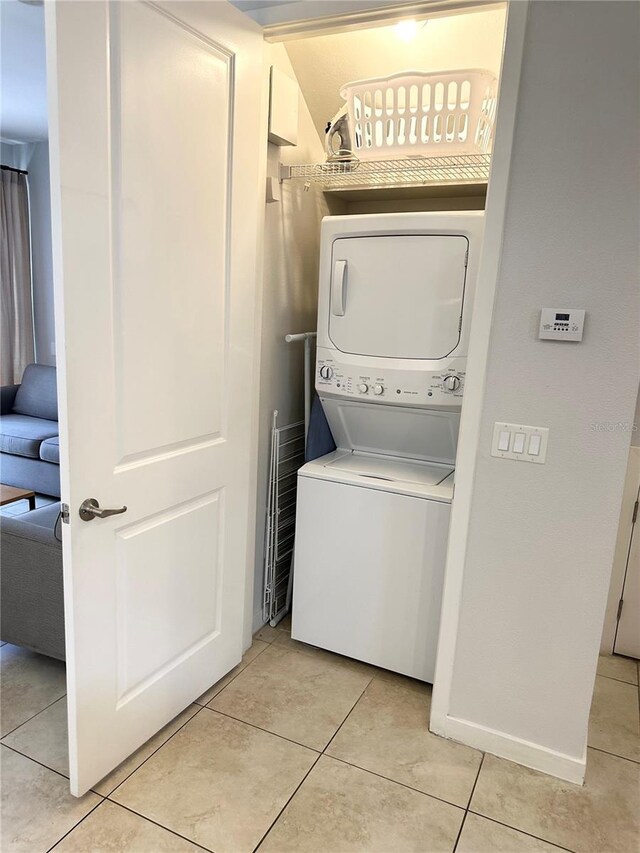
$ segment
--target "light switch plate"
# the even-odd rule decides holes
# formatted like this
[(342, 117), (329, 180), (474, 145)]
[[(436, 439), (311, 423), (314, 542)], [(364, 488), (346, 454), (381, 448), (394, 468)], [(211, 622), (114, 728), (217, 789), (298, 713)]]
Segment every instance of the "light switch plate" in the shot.
[(538, 339), (577, 342), (581, 342), (583, 335), (585, 316), (586, 312), (582, 309), (541, 309)]
[[(496, 457), (540, 464), (544, 464), (546, 457), (549, 428), (497, 422), (494, 425), (491, 455)], [(522, 452), (516, 451), (522, 446)]]

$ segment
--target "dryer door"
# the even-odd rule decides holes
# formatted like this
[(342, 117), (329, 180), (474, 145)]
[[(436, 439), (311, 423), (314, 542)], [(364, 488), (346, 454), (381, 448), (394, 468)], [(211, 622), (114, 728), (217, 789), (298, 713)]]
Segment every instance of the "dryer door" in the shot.
[(396, 235), (336, 239), (332, 248), (329, 338), (340, 351), (358, 355), (408, 359), (440, 359), (449, 355), (459, 342), (465, 283), (468, 239), (460, 235)]

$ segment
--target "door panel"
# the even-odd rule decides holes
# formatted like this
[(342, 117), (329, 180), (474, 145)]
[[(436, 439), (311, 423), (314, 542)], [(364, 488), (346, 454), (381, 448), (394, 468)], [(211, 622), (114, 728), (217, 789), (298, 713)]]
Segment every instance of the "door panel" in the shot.
[[(228, 671), (241, 659), (245, 586), (251, 553), (252, 467), (255, 463), (255, 410), (256, 275), (262, 205), (256, 188), (264, 183), (265, 134), (261, 30), (226, 2), (114, 3), (79, 2), (47, 4), (48, 63), (50, 82), (52, 186), (62, 453), (62, 498), (70, 507), (70, 525), (64, 525), (65, 589), (71, 788), (82, 794)], [(125, 514), (84, 522), (77, 515), (81, 501), (94, 496), (102, 506), (127, 506)]]
[(440, 359), (451, 353), (458, 344), (466, 273), (467, 240), (464, 236), (405, 235), (374, 237), (344, 238), (335, 240), (332, 248), (332, 281), (329, 336), (338, 349), (347, 353), (395, 358)]
[[(228, 225), (227, 214), (230, 173), (230, 100), (233, 96), (232, 57), (223, 47), (190, 32), (183, 24), (147, 5), (125, 2), (111, 5), (112, 58), (111, 89), (119, 99), (118, 116), (111, 129), (112, 161), (114, 166), (112, 226), (117, 274), (114, 278), (114, 339), (116, 346), (116, 375), (120, 396), (117, 412), (120, 464), (191, 442), (220, 438), (225, 414), (225, 389)], [(180, 389), (180, 406), (171, 406), (172, 392)], [(208, 327), (208, 336), (198, 335), (198, 325)], [(163, 417), (158, 417), (158, 401), (162, 401)]]
[[(119, 530), (117, 534), (117, 596), (116, 603), (118, 626), (118, 704), (122, 705), (162, 672), (166, 672), (184, 656), (215, 637), (221, 627), (221, 569), (225, 557), (221, 538), (224, 492), (221, 490)], [(154, 583), (149, 585), (148, 562), (154, 566)], [(176, 613), (185, 617), (176, 619)]]

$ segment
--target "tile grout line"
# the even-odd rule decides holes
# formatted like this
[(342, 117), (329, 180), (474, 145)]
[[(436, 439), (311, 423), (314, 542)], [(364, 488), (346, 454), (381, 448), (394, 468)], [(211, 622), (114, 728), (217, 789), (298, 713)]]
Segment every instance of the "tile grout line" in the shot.
[(603, 678), (621, 683), (628, 684), (635, 687), (638, 686), (638, 683), (625, 680), (626, 679), (619, 678), (612, 676), (604, 675), (601, 673), (596, 673), (596, 677)]
[[(108, 799), (110, 799), (113, 794), (135, 773), (139, 770), (161, 749), (190, 722), (207, 706), (197, 706), (198, 710), (192, 715), (177, 729), (151, 753), (119, 783), (106, 795), (101, 795)], [(113, 772), (118, 768), (114, 768)], [(140, 745), (144, 747), (144, 744)], [(113, 802), (118, 802), (114, 800)]]
[(255, 848), (253, 848), (253, 853), (257, 853), (260, 847), (282, 815), (320, 759), (326, 752), (326, 750), (347, 720), (361, 699), (373, 680), (372, 676), (351, 708), (322, 751), (317, 756), (314, 762), (291, 795), (278, 813), (275, 818), (261, 838)]
[(485, 759), (486, 753), (483, 751), (477, 773), (469, 796), (460, 827), (453, 846), (452, 853), (455, 853), (459, 843), (470, 807)]
[(616, 759), (624, 760), (632, 763), (637, 765), (640, 764), (640, 760), (629, 758), (591, 745), (587, 743), (587, 748), (607, 755)]
[(348, 761), (331, 754), (326, 754), (327, 757), (376, 777), (400, 786), (406, 789), (458, 809), (465, 811), (465, 807), (419, 789), (415, 788), (408, 784), (397, 780)]
[(299, 742), (285, 736), (261, 727), (254, 723), (251, 723), (230, 714), (208, 706), (202, 706), (200, 710), (205, 710), (219, 715), (255, 729), (262, 732), (278, 738), (292, 744), (316, 753), (321, 756), (322, 751)]
[(513, 826), (490, 816), (469, 809), (468, 813), (478, 817), (482, 818), (516, 832), (543, 842), (567, 853), (577, 853), (573, 849), (565, 847), (549, 840)]
[(337, 736), (368, 689), (371, 685), (374, 679), (374, 676), (371, 677), (365, 686), (355, 702), (345, 717), (336, 730), (323, 749), (321, 754), (326, 754), (326, 751)]
[(92, 808), (76, 823), (63, 835), (55, 841), (55, 843), (47, 849), (47, 853), (53, 850), (85, 820), (99, 808), (105, 802), (104, 798), (101, 798), (99, 802)]
[[(8, 744), (2, 743), (2, 746), (16, 754), (57, 775), (69, 782), (69, 776), (49, 766), (27, 754), (21, 752)], [(96, 794), (101, 797), (103, 797), (103, 795)], [(93, 793), (97, 793), (92, 791), (91, 791)]]
[[(260, 657), (267, 649), (271, 644), (270, 642), (265, 645), (268, 646), (257, 653), (251, 660), (230, 679), (228, 683), (223, 686), (209, 701), (210, 703), (214, 699), (236, 680), (236, 678), (240, 675)], [(220, 679), (204, 692), (201, 696), (205, 694), (215, 687), (218, 683), (224, 679), (228, 673)], [(199, 707), (208, 707), (208, 702), (206, 703)], [(201, 704), (196, 700), (194, 700), (193, 704)], [(260, 642), (266, 642), (261, 640)], [(240, 664), (236, 665), (239, 666)]]
[[(417, 793), (458, 809), (465, 810), (465, 807), (432, 794), (413, 787), (407, 784), (348, 761), (337, 756), (327, 753), (326, 751), (337, 736), (340, 730), (346, 723), (349, 717), (356, 707), (368, 689), (375, 680), (381, 681), (378, 675), (373, 675), (352, 707), (340, 725), (322, 751), (320, 752), (318, 757), (324, 755), (341, 763), (359, 770)], [(243, 720), (232, 715), (206, 705), (204, 708), (217, 713), (263, 732), (269, 734), (306, 749), (318, 752), (315, 748), (291, 739)], [(289, 800), (283, 809), (276, 818), (263, 838), (261, 839), (260, 844), (277, 821), (288, 804)], [(304, 654), (304, 650), (293, 649), (285, 646), (287, 651)], [(403, 687), (403, 689), (411, 689), (409, 688)]]
[[(205, 848), (198, 844), (194, 841), (185, 837), (165, 826), (152, 820), (146, 816), (134, 811), (116, 800), (110, 798), (119, 788), (151, 758), (163, 747), (204, 709), (213, 711), (205, 705), (199, 705), (195, 700), (192, 704), (197, 705), (197, 710), (175, 731), (135, 768), (107, 794), (101, 794), (92, 787), (89, 792), (100, 798), (99, 802), (85, 815), (76, 823), (48, 849), (47, 853), (49, 853), (68, 835), (72, 832), (91, 814), (103, 803), (107, 800), (117, 806), (124, 808), (132, 813), (149, 822), (189, 842), (194, 844), (209, 853), (214, 853), (209, 848)], [(7, 744), (2, 743), (6, 748), (26, 759), (47, 770), (56, 774), (68, 782), (69, 777), (57, 770), (23, 753)], [(66, 693), (60, 697), (10, 731), (4, 737), (8, 736), (57, 702), (66, 697)], [(236, 674), (229, 684), (259, 657), (267, 648), (261, 650), (245, 667)], [(318, 760), (316, 759), (312, 768)], [(267, 643), (267, 647), (272, 644)], [(220, 692), (225, 689), (227, 685)], [(302, 746), (301, 744), (296, 744)]]
[[(110, 799), (111, 795), (120, 787), (151, 758), (163, 747), (204, 709), (211, 710), (207, 705), (201, 705), (196, 701), (190, 704), (196, 705), (197, 709), (193, 715), (192, 715), (177, 729), (164, 741), (148, 756), (144, 760), (139, 766), (134, 769), (114, 788), (106, 795), (102, 795), (109, 799)], [(253, 659), (239, 672), (237, 674), (232, 681), (254, 662), (266, 649), (264, 649)], [(226, 686), (219, 692), (221, 692), (229, 685), (224, 685)], [(118, 802), (113, 800), (112, 802)], [(214, 684), (212, 687), (216, 685)]]
[(111, 797), (105, 797), (105, 801), (107, 801), (113, 805), (122, 808), (132, 814), (157, 827), (170, 833), (175, 836), (180, 838), (204, 851), (207, 853), (215, 853), (212, 848), (208, 848), (193, 840), (168, 827), (163, 825), (143, 814), (134, 810), (134, 809), (117, 801), (109, 799)]
[(300, 781), (290, 796), (284, 804), (274, 819), (253, 849), (253, 853), (257, 853), (260, 847), (274, 826), (278, 821), (286, 809), (308, 777), (319, 761), (323, 753), (318, 753), (311, 766)]
[(3, 743), (4, 739), (15, 732), (19, 728), (32, 720), (62, 699), (67, 697), (66, 686), (65, 684), (65, 692), (40, 710), (27, 719), (22, 722), (9, 731), (4, 734), (0, 740), (0, 743)]

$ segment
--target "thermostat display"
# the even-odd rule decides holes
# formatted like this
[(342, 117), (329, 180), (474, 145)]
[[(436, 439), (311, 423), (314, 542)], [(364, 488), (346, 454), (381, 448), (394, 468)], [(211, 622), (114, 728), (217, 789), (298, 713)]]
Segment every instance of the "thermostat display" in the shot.
[(569, 341), (574, 342), (582, 341), (585, 316), (585, 309), (541, 309), (538, 339)]

